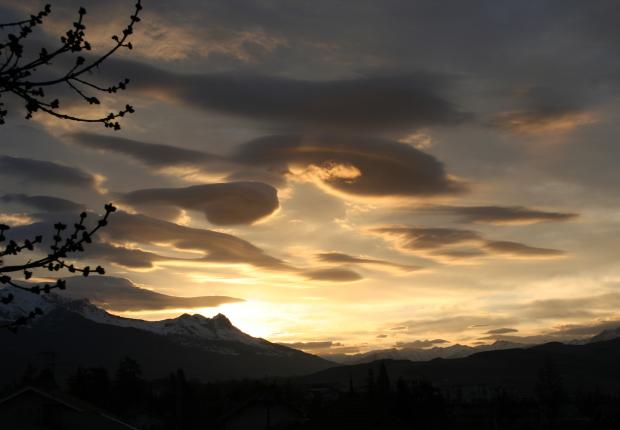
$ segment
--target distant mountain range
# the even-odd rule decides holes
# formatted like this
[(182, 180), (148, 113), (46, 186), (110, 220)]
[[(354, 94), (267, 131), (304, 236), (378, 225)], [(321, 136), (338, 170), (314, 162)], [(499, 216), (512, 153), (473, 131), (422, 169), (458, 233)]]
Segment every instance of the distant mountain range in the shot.
[(141, 363), (146, 378), (161, 378), (181, 367), (188, 375), (205, 381), (276, 376), (312, 375), (303, 378), (310, 382), (348, 384), (350, 377), (360, 386), (365, 383), (369, 369), (376, 368), (378, 360), (388, 360), (391, 376), (430, 380), (438, 384), (470, 386), (490, 384), (515, 387), (520, 390), (531, 389), (538, 371), (546, 360), (554, 360), (573, 386), (583, 383), (617, 387), (620, 376), (620, 328), (607, 330), (592, 338), (567, 344), (555, 343), (534, 346), (498, 341), (491, 345), (472, 347), (461, 345), (423, 349), (410, 348), (381, 350), (337, 358), (349, 365), (341, 366), (325, 359), (248, 335), (237, 328), (221, 313), (210, 319), (200, 315), (184, 314), (176, 318), (157, 321), (146, 321), (115, 316), (86, 300), (51, 294), (38, 295), (7, 287), (2, 294), (12, 293), (16, 299), (9, 305), (0, 305), (0, 320), (9, 321), (36, 307), (43, 309), (44, 315), (36, 319), (30, 327), (21, 328), (17, 336), (5, 330), (0, 331), (1, 352), (0, 357), (0, 384), (16, 381), (28, 364), (53, 366), (60, 380), (78, 367), (102, 366), (112, 370), (127, 355)]
[[(386, 359), (393, 360), (427, 361), (439, 358), (448, 359), (464, 358), (480, 352), (496, 351), (519, 348), (529, 348), (537, 345), (531, 344), (512, 342), (503, 340), (498, 340), (493, 343), (475, 346), (456, 344), (446, 347), (418, 348), (391, 348), (387, 349), (373, 350), (364, 353), (344, 355), (346, 354), (326, 354), (320, 355), (324, 358), (337, 363), (350, 365), (368, 363), (378, 360), (382, 360)], [(568, 341), (563, 343), (571, 345), (578, 345), (614, 339), (620, 337), (620, 327), (606, 330), (591, 338), (579, 339)]]
[(368, 363), (373, 361), (386, 359), (397, 360), (426, 361), (438, 358), (450, 359), (451, 358), (462, 358), (479, 352), (528, 347), (529, 345), (505, 341), (497, 341), (492, 344), (486, 345), (481, 345), (473, 347), (465, 345), (457, 344), (446, 347), (418, 348), (394, 348), (374, 350), (364, 353), (345, 355), (346, 354), (331, 355), (327, 354), (322, 356), (328, 360), (342, 364), (355, 364)]
[(249, 378), (269, 376), (287, 376), (310, 373), (330, 367), (334, 364), (316, 356), (250, 336), (237, 328), (221, 313), (210, 319), (200, 315), (184, 314), (176, 318), (159, 321), (146, 321), (115, 316), (83, 299), (73, 300), (54, 294), (35, 295), (18, 289), (3, 289), (3, 294), (11, 293), (16, 297), (11, 305), (0, 305), (0, 320), (9, 321), (38, 306), (45, 314), (36, 319), (30, 327), (21, 328), (16, 335), (5, 330), (0, 332), (1, 351), (0, 366), (12, 372), (0, 372), (0, 379), (19, 375), (28, 363), (52, 362), (59, 376), (65, 375), (77, 367), (102, 366), (113, 369), (125, 355), (136, 359), (143, 367), (145, 376), (151, 378), (162, 377), (181, 367), (191, 376), (206, 380)]
[(595, 341), (580, 345), (572, 345), (555, 342), (530, 347), (481, 352), (463, 358), (445, 359), (438, 358), (428, 361), (413, 362), (408, 360), (383, 360), (354, 365), (338, 366), (300, 378), (303, 382), (342, 388), (345, 391), (351, 384), (358, 389), (366, 389), (371, 371), (374, 376), (379, 375), (381, 363), (386, 367), (389, 378), (393, 384), (399, 379), (425, 381), (430, 382), (456, 396), (483, 398), (487, 394), (497, 393), (498, 388), (517, 395), (535, 396), (541, 373), (550, 368), (556, 383), (573, 393), (598, 391), (616, 395), (620, 386), (620, 338), (616, 337), (609, 340)]

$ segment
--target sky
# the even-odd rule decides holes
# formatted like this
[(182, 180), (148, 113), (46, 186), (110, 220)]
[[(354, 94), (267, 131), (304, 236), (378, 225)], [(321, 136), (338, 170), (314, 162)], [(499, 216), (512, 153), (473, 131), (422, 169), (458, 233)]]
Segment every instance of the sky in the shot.
[[(101, 107), (86, 107), (65, 93), (66, 108), (85, 115), (131, 103), (137, 111), (123, 120), (121, 131), (61, 121), (40, 114), (27, 121), (18, 100), (7, 100), (11, 113), (0, 130), (1, 219), (22, 232), (87, 209), (97, 212), (109, 200), (120, 208), (83, 260), (103, 264), (112, 278), (91, 279), (94, 285), (123, 284), (142, 288), (129, 306), (109, 287), (102, 303), (110, 312), (134, 318), (162, 319), (188, 312), (212, 316), (221, 312), (247, 333), (319, 353), (353, 353), (389, 347), (492, 343), (497, 339), (533, 342), (579, 338), (620, 323), (620, 266), (618, 262), (620, 122), (620, 58), (617, 54), (619, 2), (611, 1), (544, 0), (533, 2), (498, 0), (367, 0), (345, 1), (206, 0), (147, 1), (132, 41), (134, 49), (114, 55), (91, 78), (106, 85), (130, 77), (129, 90), (105, 98)], [(132, 4), (126, 1), (58, 0), (34, 40), (49, 47), (69, 27), (81, 5), (87, 7), (86, 24), (95, 53), (103, 51), (127, 20)], [(0, 17), (11, 19), (37, 11), (44, 3), (28, 0), (3, 0)]]

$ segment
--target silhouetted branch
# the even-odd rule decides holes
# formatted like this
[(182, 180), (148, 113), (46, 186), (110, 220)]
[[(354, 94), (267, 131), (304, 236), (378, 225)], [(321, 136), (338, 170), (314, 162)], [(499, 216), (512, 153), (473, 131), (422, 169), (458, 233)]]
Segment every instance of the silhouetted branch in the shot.
[[(51, 12), (51, 6), (47, 4), (43, 10), (27, 19), (10, 23), (0, 24), (0, 29), (16, 28), (17, 32), (8, 34), (5, 41), (0, 43), (0, 99), (4, 93), (10, 93), (20, 98), (25, 102), (26, 118), (30, 119), (34, 113), (40, 111), (60, 119), (90, 123), (101, 123), (106, 127), (120, 130), (119, 118), (134, 112), (134, 108), (130, 104), (115, 112), (111, 112), (104, 116), (91, 118), (73, 115), (60, 111), (60, 101), (46, 96), (44, 88), (66, 85), (72, 92), (89, 105), (98, 105), (102, 102), (89, 91), (112, 94), (125, 89), (130, 80), (126, 78), (115, 84), (107, 87), (98, 85), (85, 77), (98, 67), (108, 58), (121, 48), (132, 49), (132, 43), (127, 40), (133, 33), (134, 25), (140, 21), (139, 13), (142, 9), (141, 0), (137, 0), (133, 14), (129, 18), (129, 22), (120, 35), (113, 35), (112, 39), (115, 43), (107, 52), (90, 60), (80, 55), (75, 57), (73, 66), (58, 77), (53, 79), (37, 81), (33, 75), (41, 68), (52, 66), (53, 61), (84, 51), (91, 51), (91, 45), (86, 39), (84, 19), (86, 11), (83, 7), (78, 10), (78, 18), (73, 24), (73, 28), (68, 30), (60, 39), (61, 45), (51, 52), (43, 47), (34, 60), (24, 61), (24, 42), (37, 26), (43, 24), (44, 20)], [(0, 124), (4, 124), (8, 112), (4, 107), (4, 103), (0, 100)]]
[[(79, 267), (65, 260), (73, 254), (84, 252), (86, 246), (91, 243), (94, 236), (99, 230), (107, 225), (110, 214), (117, 210), (111, 203), (104, 206), (105, 213), (90, 230), (83, 224), (87, 216), (86, 212), (81, 212), (79, 221), (74, 224), (72, 233), (63, 237), (63, 232), (67, 231), (67, 225), (59, 222), (54, 225), (54, 234), (50, 248), (50, 252), (46, 257), (20, 264), (5, 266), (0, 265), (0, 284), (12, 286), (14, 288), (34, 294), (46, 294), (55, 289), (62, 290), (66, 289), (66, 280), (58, 279), (51, 283), (46, 283), (42, 285), (26, 286), (16, 283), (13, 274), (20, 271), (24, 281), (32, 277), (34, 269), (42, 269), (54, 272), (65, 270), (71, 273), (80, 273), (84, 276), (88, 276), (94, 273), (101, 275), (105, 274), (104, 268), (100, 266), (93, 268), (89, 266)], [(42, 236), (37, 236), (32, 240), (24, 240), (23, 245), (18, 245), (16, 241), (10, 240), (4, 250), (0, 252), (0, 256), (16, 256), (25, 251), (35, 251), (35, 245), (42, 243)], [(15, 332), (21, 326), (26, 324), (34, 318), (44, 312), (37, 308), (18, 319), (0, 326)], [(0, 303), (7, 305), (13, 302), (14, 298), (13, 294), (8, 294), (0, 297)], [(0, 242), (7, 240), (4, 233), (11, 227), (0, 223)]]

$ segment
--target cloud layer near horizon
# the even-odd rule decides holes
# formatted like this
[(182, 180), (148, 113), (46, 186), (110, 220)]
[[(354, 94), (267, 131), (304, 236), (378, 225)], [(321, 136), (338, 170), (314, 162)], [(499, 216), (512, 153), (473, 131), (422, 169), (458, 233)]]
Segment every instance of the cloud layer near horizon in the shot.
[(216, 307), (223, 304), (242, 302), (242, 299), (224, 296), (179, 297), (163, 294), (143, 288), (137, 286), (127, 279), (107, 276), (90, 278), (78, 277), (67, 278), (68, 288), (62, 295), (75, 299), (87, 299), (92, 303), (107, 310), (120, 312), (131, 311), (149, 311), (171, 309), (183, 309)]

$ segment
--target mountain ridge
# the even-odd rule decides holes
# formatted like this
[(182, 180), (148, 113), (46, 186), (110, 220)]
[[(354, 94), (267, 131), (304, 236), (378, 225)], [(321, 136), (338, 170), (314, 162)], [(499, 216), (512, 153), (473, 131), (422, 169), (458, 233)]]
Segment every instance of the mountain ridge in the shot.
[(178, 317), (159, 321), (147, 321), (115, 316), (92, 304), (87, 299), (71, 300), (55, 294), (35, 295), (29, 292), (13, 289), (14, 303), (0, 307), (0, 320), (10, 320), (35, 307), (42, 307), (44, 315), (35, 319), (29, 326), (20, 328), (17, 335), (5, 331), (0, 333), (0, 340), (5, 348), (0, 360), (5, 369), (12, 368), (14, 376), (20, 373), (24, 362), (37, 361), (41, 353), (52, 353), (56, 365), (66, 374), (72, 367), (103, 366), (111, 370), (125, 356), (136, 358), (146, 369), (145, 373), (151, 377), (162, 377), (177, 368), (183, 368), (191, 375), (203, 380), (273, 376), (288, 376), (306, 373), (330, 367), (333, 363), (316, 356), (250, 336), (234, 326), (226, 316), (221, 313), (211, 318), (196, 314), (183, 314)]

